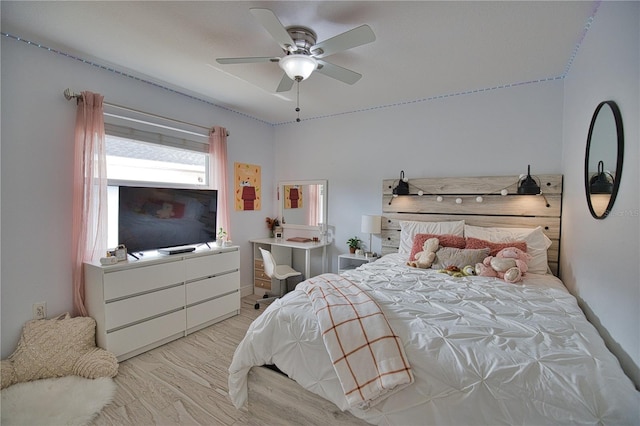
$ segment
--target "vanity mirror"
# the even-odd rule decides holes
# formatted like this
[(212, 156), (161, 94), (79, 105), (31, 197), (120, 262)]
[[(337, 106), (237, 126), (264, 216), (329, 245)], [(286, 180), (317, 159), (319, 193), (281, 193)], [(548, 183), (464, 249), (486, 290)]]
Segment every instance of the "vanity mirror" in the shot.
[(282, 220), (283, 227), (287, 228), (310, 229), (318, 230), (319, 224), (327, 224), (327, 180), (307, 180), (305, 181), (285, 181), (279, 182), (278, 190), (279, 206), (279, 216)]
[(597, 107), (592, 118), (588, 135), (585, 158), (585, 172), (584, 177), (586, 198), (589, 209), (593, 217), (597, 219), (605, 219), (611, 211), (617, 195), (622, 170), (624, 150), (624, 139), (622, 119), (619, 108), (614, 101), (603, 101)]

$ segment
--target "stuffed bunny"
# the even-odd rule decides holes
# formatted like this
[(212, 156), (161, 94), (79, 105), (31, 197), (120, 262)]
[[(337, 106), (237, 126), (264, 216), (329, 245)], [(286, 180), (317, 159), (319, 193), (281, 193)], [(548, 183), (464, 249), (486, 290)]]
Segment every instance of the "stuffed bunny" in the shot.
[(478, 276), (498, 277), (509, 283), (521, 282), (523, 274), (527, 273), (528, 267), (527, 262), (531, 260), (531, 256), (525, 252), (515, 247), (508, 247), (501, 250), (494, 256), (487, 256), (482, 263), (477, 263), (475, 269)]

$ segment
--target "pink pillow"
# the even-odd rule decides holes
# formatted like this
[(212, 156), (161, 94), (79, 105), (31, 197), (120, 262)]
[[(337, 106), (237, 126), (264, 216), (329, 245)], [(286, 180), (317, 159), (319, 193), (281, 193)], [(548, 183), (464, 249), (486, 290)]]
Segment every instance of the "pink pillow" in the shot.
[(423, 247), (424, 243), (427, 239), (434, 238), (439, 238), (439, 245), (443, 247), (451, 247), (463, 249), (465, 246), (466, 242), (464, 237), (458, 236), (451, 234), (438, 235), (436, 234), (416, 234), (413, 241), (413, 244), (409, 259), (409, 261), (413, 261), (416, 253), (423, 251)]
[(501, 250), (508, 247), (514, 247), (519, 249), (525, 252), (527, 251), (527, 245), (525, 241), (517, 241), (497, 243), (475, 238), (471, 237), (467, 237), (466, 242), (465, 249), (474, 249), (489, 248), (490, 250), (489, 256), (494, 256)]

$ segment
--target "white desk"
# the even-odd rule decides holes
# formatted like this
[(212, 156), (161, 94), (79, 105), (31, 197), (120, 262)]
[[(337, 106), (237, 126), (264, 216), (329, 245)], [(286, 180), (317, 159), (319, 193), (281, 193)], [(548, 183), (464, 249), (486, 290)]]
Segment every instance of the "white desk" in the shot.
[(259, 239), (253, 239), (249, 241), (253, 244), (254, 259), (261, 259), (258, 247), (261, 246), (271, 251), (277, 264), (288, 264), (292, 266), (292, 250), (304, 250), (304, 272), (304, 278), (307, 279), (312, 276), (311, 269), (311, 256), (316, 251), (322, 250), (322, 262), (321, 271), (323, 274), (326, 270), (327, 257), (326, 254), (326, 247), (330, 244), (325, 242), (295, 242), (284, 239), (268, 238), (263, 238)]

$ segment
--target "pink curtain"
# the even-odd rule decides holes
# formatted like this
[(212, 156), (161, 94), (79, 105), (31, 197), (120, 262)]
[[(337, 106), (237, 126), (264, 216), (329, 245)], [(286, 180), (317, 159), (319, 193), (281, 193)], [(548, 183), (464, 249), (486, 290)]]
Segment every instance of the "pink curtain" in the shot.
[(307, 199), (308, 201), (308, 221), (307, 223), (313, 226), (317, 225), (319, 220), (318, 207), (319, 189), (319, 185), (311, 184), (309, 187)]
[(83, 266), (83, 262), (94, 260), (104, 255), (106, 251), (107, 231), (107, 186), (105, 140), (103, 113), (103, 96), (86, 91), (78, 99), (76, 119), (74, 162), (72, 229), (73, 283), (73, 297), (75, 313), (84, 316), (88, 315), (85, 305), (85, 292)]
[(214, 126), (211, 131), (209, 137), (210, 167), (210, 182), (212, 187), (218, 190), (217, 223), (217, 228), (223, 228), (227, 233), (227, 238), (231, 239), (230, 225), (228, 205), (229, 205), (228, 184), (227, 151), (227, 130), (219, 126)]

